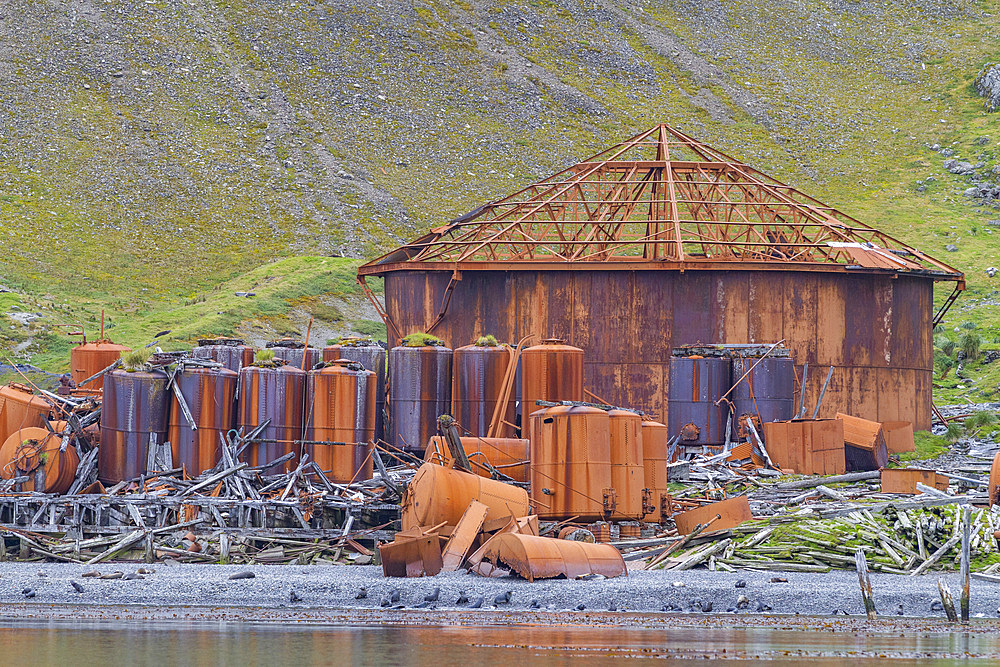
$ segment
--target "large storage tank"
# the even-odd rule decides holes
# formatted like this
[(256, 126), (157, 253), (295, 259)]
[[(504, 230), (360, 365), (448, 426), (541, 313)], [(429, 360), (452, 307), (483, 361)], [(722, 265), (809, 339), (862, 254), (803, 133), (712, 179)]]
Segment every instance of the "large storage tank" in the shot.
[(5, 439), (0, 449), (0, 478), (7, 479), (23, 476), (30, 478), (21, 487), (22, 492), (33, 492), (62, 494), (68, 491), (74, 479), (80, 461), (75, 446), (68, 446), (65, 451), (60, 452), (62, 437), (38, 426), (16, 430)]
[(194, 431), (181, 410), (176, 395), (172, 392), (168, 434), (174, 467), (183, 467), (188, 475), (195, 476), (217, 465), (221, 455), (222, 436), (235, 425), (235, 401), (238, 373), (227, 368), (207, 368), (195, 366), (183, 366), (175, 376), (176, 385), (182, 394), (198, 429)]
[(400, 519), (403, 530), (421, 526), (433, 526), (444, 523), (453, 527), (458, 523), (468, 507), (470, 500), (477, 500), (487, 506), (486, 523), (527, 516), (529, 508), (528, 494), (521, 488), (461, 471), (426, 463), (420, 467), (407, 488), (402, 502)]
[[(473, 472), (481, 476), (493, 478), (493, 469), (514, 481), (524, 483), (529, 482), (530, 443), (528, 439), (467, 437), (462, 437), (460, 440)], [(450, 466), (453, 459), (451, 451), (443, 436), (433, 436), (424, 455), (424, 461), (446, 466)]]
[[(462, 427), (463, 433), (473, 436), (486, 436), (504, 385), (504, 381), (513, 358), (512, 351), (507, 347), (496, 344), (495, 339), (481, 339), (477, 344), (460, 347), (455, 350), (453, 359), (452, 414)], [(502, 407), (500, 416), (505, 422), (497, 432), (497, 437), (511, 437), (515, 436), (516, 411), (513, 380), (506, 401)]]
[(254, 348), (246, 344), (244, 340), (237, 338), (227, 338), (221, 337), (210, 339), (198, 339), (198, 345), (192, 349), (192, 356), (195, 358), (212, 360), (222, 364), (224, 368), (228, 369), (237, 373), (245, 366), (249, 366), (254, 360)]
[(725, 403), (719, 406), (715, 404), (731, 386), (731, 366), (729, 357), (671, 356), (669, 368), (668, 427), (670, 436), (680, 436), (679, 445), (719, 445), (725, 442), (726, 426), (729, 410)]
[(733, 402), (738, 432), (741, 438), (750, 437), (744, 422), (748, 419), (752, 419), (758, 436), (763, 437), (763, 423), (778, 421), (788, 421), (793, 417), (794, 403), (795, 374), (793, 360), (787, 356), (770, 356), (762, 358), (734, 358), (732, 362), (732, 381), (736, 382), (749, 370), (749, 375), (734, 387), (729, 397)]
[(523, 432), (527, 430), (528, 416), (541, 408), (535, 404), (537, 400), (552, 401), (584, 401), (583, 382), (584, 354), (582, 349), (568, 345), (560, 338), (545, 339), (541, 344), (524, 349), (521, 356), (520, 424)]
[(531, 499), (539, 518), (559, 520), (575, 516), (582, 521), (605, 519), (612, 508), (606, 493), (611, 493), (612, 484), (610, 440), (610, 420), (607, 412), (598, 408), (558, 406), (535, 411), (529, 418)]
[(612, 485), (616, 492), (616, 508), (610, 517), (615, 520), (637, 520), (643, 517), (643, 496), (644, 480), (642, 426), (642, 420), (639, 414), (626, 410), (613, 409), (608, 411), (610, 434), (610, 450)]
[(451, 390), (452, 350), (442, 345), (427, 345), (416, 347), (403, 345), (392, 348), (389, 353), (389, 382), (390, 444), (401, 449), (422, 454), (428, 441), (437, 432), (437, 418), (451, 411)]
[(5, 441), (12, 433), (21, 428), (42, 426), (52, 407), (48, 401), (41, 396), (35, 395), (31, 387), (17, 383), (12, 383), (0, 388), (0, 442)]
[(361, 363), (366, 370), (374, 372), (376, 381), (375, 390), (375, 415), (374, 434), (376, 440), (383, 440), (385, 436), (385, 425), (387, 418), (385, 412), (387, 363), (386, 365), (386, 349), (376, 341), (370, 339), (346, 338), (335, 344), (326, 346), (322, 351), (322, 360), (327, 362), (339, 359), (345, 359)]
[[(356, 362), (340, 359), (307, 373), (305, 396), (304, 441), (312, 441), (304, 445), (304, 450), (320, 467), (331, 481), (342, 483), (372, 478), (373, 464), (371, 453), (374, 437), (376, 374)], [(317, 441), (329, 442), (342, 444), (318, 444)]]
[(84, 385), (80, 385), (83, 381), (103, 370), (119, 359), (125, 352), (129, 352), (130, 348), (116, 344), (109, 340), (102, 339), (97, 341), (85, 342), (73, 348), (70, 353), (70, 370), (71, 378), (76, 385), (78, 389), (99, 390), (103, 387), (103, 381), (100, 377)]
[(669, 434), (666, 425), (656, 421), (643, 419), (642, 424), (642, 431), (644, 486), (643, 494), (645, 520), (658, 523), (664, 519), (661, 512), (662, 504), (662, 496), (667, 490), (667, 466), (669, 462), (668, 449)]
[(146, 472), (147, 455), (151, 437), (155, 436), (157, 444), (165, 442), (168, 428), (168, 412), (167, 375), (161, 371), (129, 371), (118, 369), (104, 375), (103, 392), (103, 405), (101, 415), (101, 441), (98, 457), (98, 478), (105, 486), (138, 477)]
[[(311, 369), (322, 360), (322, 351), (313, 347), (306, 347), (299, 339), (284, 338), (266, 344), (266, 348), (272, 350), (275, 354), (275, 359), (283, 360), (288, 365), (307, 371)], [(305, 362), (303, 365), (303, 357), (305, 357)]]
[[(247, 433), (266, 421), (271, 421), (260, 435), (260, 439), (251, 444), (243, 453), (250, 466), (261, 466), (290, 452), (296, 455), (284, 463), (284, 470), (291, 470), (297, 466), (301, 450), (303, 409), (306, 372), (292, 365), (283, 364), (274, 366), (249, 366), (242, 369), (239, 375), (238, 427)], [(273, 468), (270, 473), (281, 472), (281, 468)]]

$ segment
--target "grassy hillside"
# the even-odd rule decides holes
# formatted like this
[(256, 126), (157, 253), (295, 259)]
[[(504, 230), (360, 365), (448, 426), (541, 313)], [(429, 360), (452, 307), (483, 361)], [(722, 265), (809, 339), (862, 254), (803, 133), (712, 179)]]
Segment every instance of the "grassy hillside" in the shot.
[[(1000, 324), (989, 266), (999, 266), (995, 207), (975, 207), (963, 194), (970, 178), (946, 172), (935, 144), (971, 161), (995, 166), (998, 116), (986, 114), (970, 83), (986, 62), (1000, 60), (999, 0), (726, 0), (673, 2), (578, 0), (369, 2), (209, 0), (204, 2), (36, 0), (7, 7), (0, 18), (4, 49), (0, 51), (0, 230), (10, 251), (0, 256), (0, 310), (35, 310), (47, 316), (26, 326), (10, 321), (0, 343), (45, 366), (57, 365), (69, 342), (54, 324), (95, 321), (106, 308), (114, 336), (132, 344), (166, 327), (177, 345), (205, 331), (242, 331), (254, 336), (301, 328), (311, 310), (338, 309), (328, 332), (371, 326), (346, 261), (322, 263), (318, 256), (364, 258), (660, 122), (667, 122), (967, 271), (971, 290), (950, 317), (949, 327), (973, 318), (985, 332)], [(254, 301), (231, 296), (266, 280), (268, 271), (282, 273), (260, 288)]]

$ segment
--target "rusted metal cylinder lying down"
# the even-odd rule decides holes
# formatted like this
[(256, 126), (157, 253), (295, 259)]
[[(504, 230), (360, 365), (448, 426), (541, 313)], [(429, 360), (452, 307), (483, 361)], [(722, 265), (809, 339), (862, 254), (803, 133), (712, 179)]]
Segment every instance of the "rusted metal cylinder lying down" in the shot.
[(528, 492), (516, 486), (426, 462), (420, 468), (407, 488), (402, 502), (401, 525), (403, 530), (421, 526), (433, 526), (442, 523), (453, 526), (457, 524), (472, 500), (476, 500), (486, 505), (488, 509), (485, 521), (525, 516), (529, 514)]

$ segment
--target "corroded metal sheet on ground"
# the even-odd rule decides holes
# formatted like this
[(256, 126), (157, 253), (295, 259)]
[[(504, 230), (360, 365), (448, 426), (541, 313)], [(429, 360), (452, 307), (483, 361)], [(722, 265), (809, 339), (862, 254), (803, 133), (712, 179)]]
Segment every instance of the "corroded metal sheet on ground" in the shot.
[(509, 532), (493, 537), (485, 547), (482, 558), (498, 566), (506, 566), (530, 582), (536, 579), (563, 577), (571, 579), (587, 575), (600, 575), (611, 578), (627, 574), (624, 560), (616, 548), (610, 545), (589, 543), (535, 536)]

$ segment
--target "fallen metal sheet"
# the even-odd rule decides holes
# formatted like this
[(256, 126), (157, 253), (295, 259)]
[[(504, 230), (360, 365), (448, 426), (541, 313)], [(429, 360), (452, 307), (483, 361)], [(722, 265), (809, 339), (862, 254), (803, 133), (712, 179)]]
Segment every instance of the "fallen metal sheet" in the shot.
[(488, 511), (488, 507), (482, 503), (472, 500), (456, 526), (442, 555), (443, 565), (443, 571), (449, 572), (457, 570), (461, 565), (480, 531)]
[(483, 559), (498, 567), (505, 566), (529, 581), (537, 579), (564, 577), (570, 579), (593, 574), (610, 578), (628, 574), (621, 553), (611, 545), (587, 543), (507, 532), (490, 539), (484, 547)]
[(685, 535), (693, 531), (699, 524), (704, 525), (716, 517), (717, 515), (721, 517), (711, 525), (713, 531), (731, 529), (746, 521), (753, 519), (746, 495), (742, 495), (721, 501), (704, 505), (678, 514), (673, 517), (678, 534)]
[(383, 544), (378, 547), (384, 575), (388, 577), (412, 577), (433, 576), (439, 573), (443, 566), (441, 547), (439, 535), (435, 532), (429, 534), (412, 537), (405, 536), (390, 543)]
[(888, 463), (888, 451), (884, 434), (880, 423), (840, 413), (836, 413), (836, 418), (844, 423), (845, 455), (845, 462), (847, 471), (871, 471), (885, 467)]
[(915, 451), (915, 447), (914, 432), (912, 422), (904, 421), (887, 421), (882, 423), (882, 428), (886, 441), (888, 452), (891, 454)]
[(882, 469), (881, 474), (881, 493), (894, 493), (915, 495), (920, 492), (917, 488), (917, 482), (946, 492), (950, 483), (949, 478), (932, 470), (913, 468), (903, 469)]

